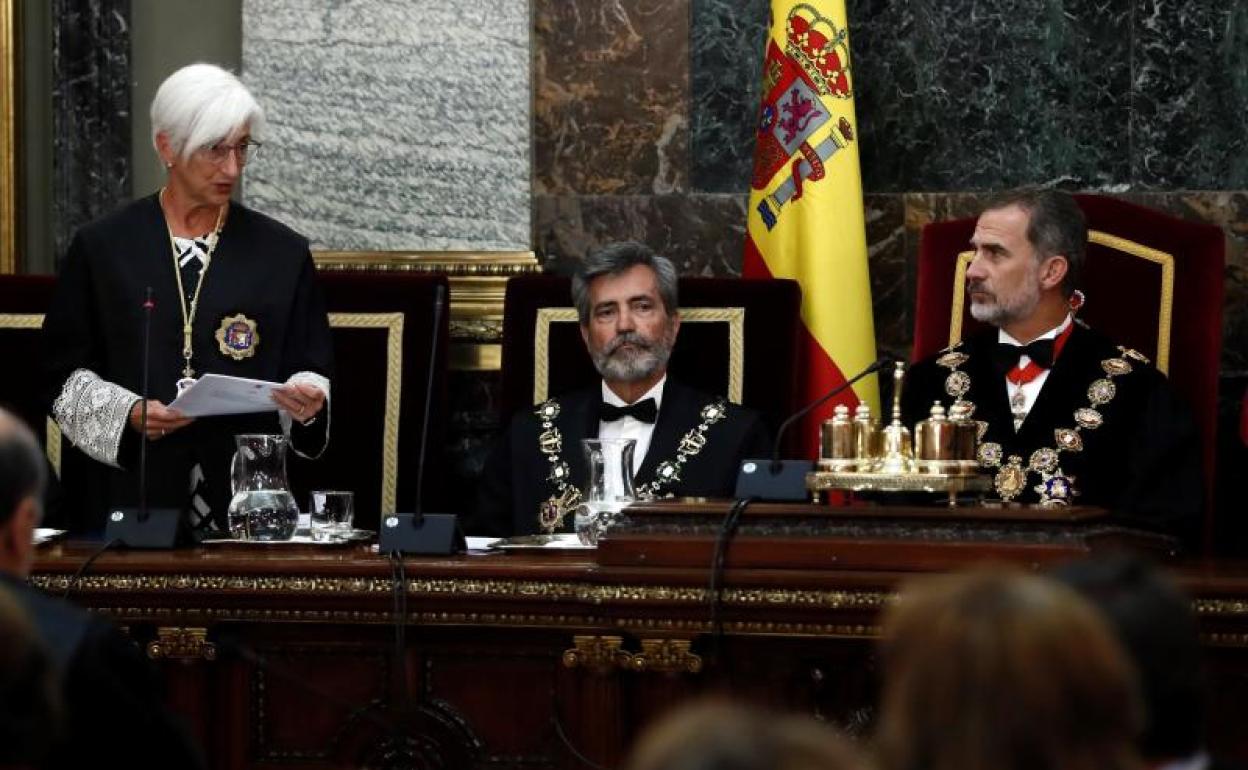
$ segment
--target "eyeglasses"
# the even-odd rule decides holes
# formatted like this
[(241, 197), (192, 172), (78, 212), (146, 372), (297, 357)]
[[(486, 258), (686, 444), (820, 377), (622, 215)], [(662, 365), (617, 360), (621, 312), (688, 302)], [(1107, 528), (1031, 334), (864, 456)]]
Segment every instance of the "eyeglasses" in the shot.
[(200, 150), (206, 158), (215, 164), (222, 166), (227, 160), (232, 151), (240, 167), (246, 165), (255, 158), (262, 144), (248, 140), (235, 145), (221, 143), (201, 148)]

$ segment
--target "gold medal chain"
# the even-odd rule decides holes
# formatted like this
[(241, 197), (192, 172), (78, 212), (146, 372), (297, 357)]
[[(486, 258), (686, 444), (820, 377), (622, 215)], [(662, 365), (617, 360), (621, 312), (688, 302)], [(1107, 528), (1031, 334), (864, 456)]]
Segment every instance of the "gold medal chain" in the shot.
[[(183, 342), (182, 353), (184, 358), (183, 377), (192, 378), (194, 374), (191, 364), (193, 354), (192, 329), (197, 310), (198, 302), (203, 283), (219, 240), (227, 205), (220, 207), (217, 219), (210, 237), (209, 249), (206, 253), (203, 266), (200, 271), (194, 293), (188, 306), (180, 269), (178, 249), (166, 216), (166, 225), (173, 261), (183, 322)], [(163, 215), (163, 205), (164, 187), (159, 194)]]

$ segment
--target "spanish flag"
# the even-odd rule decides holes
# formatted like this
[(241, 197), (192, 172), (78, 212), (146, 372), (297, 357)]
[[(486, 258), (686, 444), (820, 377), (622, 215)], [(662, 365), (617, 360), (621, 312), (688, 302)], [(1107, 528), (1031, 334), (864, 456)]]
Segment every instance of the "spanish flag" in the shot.
[[(801, 313), (803, 322), (799, 392), (810, 402), (872, 363), (876, 355), (868, 271), (863, 202), (854, 105), (854, 83), (844, 0), (772, 0), (753, 168), (743, 272), (746, 278), (792, 278), (800, 282), (803, 294)], [(878, 382), (870, 376), (806, 417), (801, 445), (807, 458), (818, 455), (818, 426), (839, 402), (853, 408), (866, 401), (878, 415)]]

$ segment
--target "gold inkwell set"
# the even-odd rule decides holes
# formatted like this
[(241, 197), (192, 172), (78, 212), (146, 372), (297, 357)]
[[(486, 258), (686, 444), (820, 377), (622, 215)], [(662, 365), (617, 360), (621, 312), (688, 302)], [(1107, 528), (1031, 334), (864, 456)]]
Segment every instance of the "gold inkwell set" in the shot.
[(822, 492), (830, 490), (891, 493), (915, 492), (946, 493), (950, 506), (956, 506), (958, 493), (989, 491), (992, 485), (990, 477), (982, 473), (976, 457), (978, 427), (968, 408), (955, 404), (948, 413), (940, 403), (933, 404), (929, 417), (915, 425), (914, 437), (901, 421), (901, 396), (905, 365), (900, 362), (895, 365), (891, 423), (882, 429), (867, 404), (860, 404), (852, 418), (844, 405), (837, 406), (832, 417), (821, 425), (820, 457), (815, 470), (807, 475), (807, 487), (817, 503)]

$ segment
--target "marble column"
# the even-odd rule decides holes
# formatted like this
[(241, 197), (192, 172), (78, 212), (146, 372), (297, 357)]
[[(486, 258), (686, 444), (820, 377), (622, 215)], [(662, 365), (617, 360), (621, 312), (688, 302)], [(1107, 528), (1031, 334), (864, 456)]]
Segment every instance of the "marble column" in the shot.
[(52, 107), (53, 117), (52, 244), (58, 260), (63, 256), (75, 229), (125, 203), (131, 195), (130, 136), (131, 129), (129, 0), (53, 0), (53, 80)]
[(462, 3), (451, 0), (353, 0), (328, 4), (311, 0), (245, 0), (243, 8), (243, 78), (266, 109), (269, 124), (263, 150), (244, 181), (246, 202), (309, 236), (315, 248), (337, 250), (527, 250), (530, 246), (530, 133), (529, 21), (527, 3), (507, 0)]

